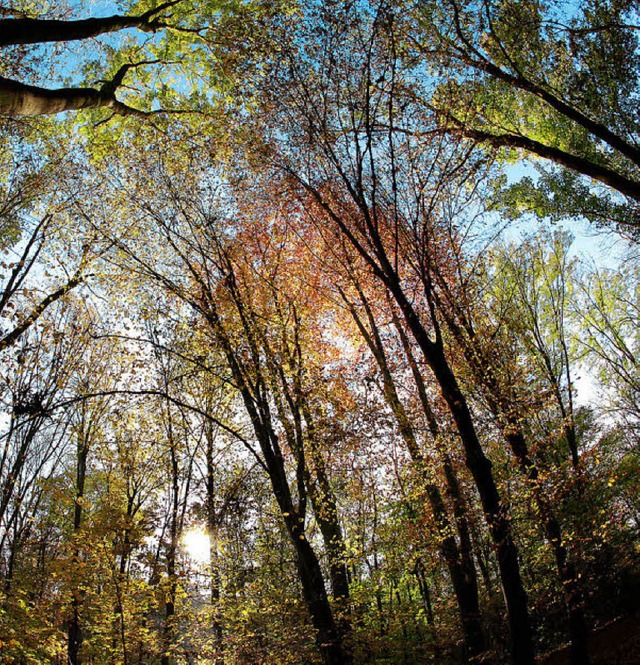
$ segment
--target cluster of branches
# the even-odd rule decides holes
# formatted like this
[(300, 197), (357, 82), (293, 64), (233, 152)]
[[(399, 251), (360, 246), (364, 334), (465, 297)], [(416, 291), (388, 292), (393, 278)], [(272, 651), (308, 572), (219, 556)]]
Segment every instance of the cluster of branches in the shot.
[[(7, 417), (0, 471), (0, 550), (4, 583), (2, 621), (15, 633), (15, 616), (58, 638), (38, 647), (38, 659), (64, 650), (71, 665), (97, 658), (92, 646), (102, 640), (112, 658), (169, 664), (205, 651), (212, 662), (287, 661), (291, 648), (259, 600), (264, 592), (299, 630), (305, 653), (327, 665), (397, 658), (405, 663), (444, 656), (468, 662), (534, 664), (540, 652), (567, 638), (573, 665), (588, 665), (590, 629), (625, 609), (624, 585), (640, 578), (637, 549), (639, 510), (632, 480), (637, 472), (637, 277), (631, 264), (611, 275), (581, 274), (564, 233), (540, 232), (518, 244), (492, 238), (496, 212), (504, 224), (525, 210), (549, 218), (584, 215), (600, 223), (635, 229), (639, 196), (637, 126), (624, 95), (636, 95), (637, 66), (620, 64), (605, 81), (602, 67), (614, 57), (637, 58), (636, 30), (627, 7), (612, 7), (604, 17), (593, 2), (564, 25), (536, 4), (450, 1), (393, 6), (388, 3), (334, 3), (260, 15), (262, 58), (258, 66), (210, 42), (211, 56), (237, 83), (225, 148), (123, 137), (116, 154), (97, 166), (90, 195), (74, 196), (73, 207), (87, 237), (77, 269), (45, 298), (29, 298), (23, 287), (41, 252), (45, 253), (49, 215), (9, 249), (18, 255), (4, 284), (0, 311), (22, 307), (0, 345), (8, 371), (2, 387)], [(67, 23), (11, 18), (18, 43), (43, 41), (78, 39), (131, 27), (167, 30), (172, 1), (141, 14)], [(103, 87), (32, 102), (24, 84), (6, 80), (7, 115), (102, 106), (131, 115), (115, 96), (132, 64), (126, 64)], [(179, 553), (189, 523), (198, 519), (209, 530), (207, 627), (198, 635), (199, 600), (193, 575)], [(501, 164), (506, 148), (526, 151), (558, 166), (507, 187)], [(92, 306), (71, 297), (87, 278), (88, 259), (102, 262), (100, 330), (81, 321)], [(611, 400), (578, 407), (575, 374), (582, 361), (598, 372)], [(65, 608), (44, 621), (25, 610), (24, 596), (35, 606)], [(50, 581), (61, 560), (70, 562), (64, 584)], [(67, 306), (75, 313), (55, 333), (51, 323)], [(600, 75), (599, 89), (585, 88), (584, 71)], [(36, 647), (9, 644), (20, 659)], [(615, 420), (595, 419), (608, 406)], [(230, 12), (244, 37), (247, 24)]]

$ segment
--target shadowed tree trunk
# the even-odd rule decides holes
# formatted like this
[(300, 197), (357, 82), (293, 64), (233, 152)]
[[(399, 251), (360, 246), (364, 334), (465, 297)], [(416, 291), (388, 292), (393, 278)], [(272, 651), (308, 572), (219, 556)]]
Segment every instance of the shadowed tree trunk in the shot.
[[(305, 534), (306, 508), (305, 464), (303, 459), (298, 461), (296, 476), (299, 501), (294, 501), (279, 440), (273, 426), (267, 386), (260, 365), (249, 368), (235, 352), (234, 347), (219, 316), (216, 304), (205, 286), (199, 307), (205, 316), (225, 356), (236, 386), (241, 396), (262, 453), (261, 465), (267, 473), (288, 534), (296, 555), (295, 560), (304, 600), (317, 633), (317, 646), (325, 665), (344, 665), (351, 662), (351, 657), (344, 648), (339, 628), (335, 620), (329, 601), (319, 561)], [(245, 329), (249, 346), (255, 344), (255, 338), (251, 329)], [(230, 271), (226, 284), (233, 290), (234, 276)], [(254, 358), (258, 357), (254, 346), (251, 350)], [(240, 301), (236, 303), (243, 310)]]
[[(479, 385), (483, 387), (487, 404), (530, 487), (541, 525), (554, 556), (569, 620), (569, 632), (571, 643), (572, 665), (588, 665), (589, 661), (587, 640), (589, 632), (584, 610), (584, 594), (576, 568), (563, 541), (562, 528), (547, 497), (541, 484), (539, 471), (530, 454), (522, 428), (521, 412), (514, 397), (509, 395), (509, 387), (502, 384), (495, 370), (497, 360), (487, 354), (476, 334), (474, 327), (464, 311), (455, 305), (457, 301), (450, 292), (445, 291), (452, 307), (448, 308), (440, 301), (439, 306), (450, 330), (457, 341)], [(562, 410), (565, 435), (568, 428), (575, 434), (573, 428), (568, 426), (566, 412)], [(572, 462), (576, 463), (577, 451), (574, 456), (575, 440), (573, 448), (569, 442), (572, 453)], [(509, 376), (508, 368), (503, 368), (502, 376)], [(555, 392), (559, 391), (558, 385), (554, 384)], [(557, 399), (562, 402), (558, 394)]]
[[(354, 202), (358, 207), (360, 228), (355, 232), (352, 219), (342, 214), (342, 210), (310, 183), (289, 169), (287, 173), (301, 185), (335, 225), (345, 239), (362, 258), (382, 285), (389, 291), (436, 381), (453, 420), (465, 452), (465, 462), (476, 484), (494, 546), (509, 619), (512, 661), (518, 665), (535, 665), (535, 654), (526, 593), (521, 576), (517, 550), (510, 523), (508, 506), (502, 500), (495, 481), (490, 460), (486, 457), (476, 431), (471, 412), (446, 355), (438, 319), (431, 304), (426, 316), (434, 331), (432, 339), (426, 328), (421, 316), (404, 290), (399, 273), (389, 257), (376, 214), (368, 205), (369, 191), (360, 173), (353, 182), (337, 164), (336, 168)], [(424, 284), (428, 301), (432, 296), (429, 281)]]
[(98, 35), (118, 31), (129, 28), (136, 28), (147, 31), (156, 31), (166, 25), (154, 17), (158, 14), (182, 1), (173, 0), (161, 4), (138, 16), (114, 15), (109, 17), (93, 18), (78, 20), (54, 20), (27, 18), (18, 18), (0, 19), (0, 47), (10, 45), (22, 45), (55, 42), (62, 42), (89, 39)]
[[(387, 360), (386, 354), (374, 316), (362, 290), (357, 286), (361, 302), (365, 310), (369, 326), (369, 331), (360, 318), (355, 307), (350, 304), (349, 308), (359, 330), (375, 359), (382, 375), (384, 396), (395, 417), (401, 435), (424, 487), (440, 538), (440, 548), (448, 570), (454, 590), (463, 631), (466, 655), (472, 660), (484, 653), (487, 647), (482, 627), (479, 603), (476, 571), (471, 557), (470, 544), (464, 516), (459, 514), (458, 528), (466, 538), (461, 538), (461, 547), (459, 547), (452, 530), (444, 500), (437, 485), (429, 480), (429, 473), (424, 457), (416, 439), (415, 432), (408, 415), (399, 397)], [(449, 488), (454, 480), (453, 489), (459, 492), (453, 470), (447, 457), (445, 475)], [(428, 415), (432, 432), (437, 443), (439, 436), (438, 427), (427, 403)]]
[[(85, 420), (85, 405), (82, 405), (82, 419), (76, 435), (76, 470), (75, 499), (73, 519), (73, 533), (76, 538), (79, 534), (82, 524), (86, 474), (89, 449), (89, 437), (88, 426)], [(71, 602), (71, 616), (68, 629), (68, 647), (67, 652), (69, 665), (80, 665), (80, 651), (83, 640), (83, 635), (80, 618), (80, 610), (82, 606), (83, 598), (79, 582), (74, 577), (73, 584), (73, 596)], [(79, 547), (75, 548), (72, 560), (72, 575), (77, 575), (77, 570), (81, 553)]]

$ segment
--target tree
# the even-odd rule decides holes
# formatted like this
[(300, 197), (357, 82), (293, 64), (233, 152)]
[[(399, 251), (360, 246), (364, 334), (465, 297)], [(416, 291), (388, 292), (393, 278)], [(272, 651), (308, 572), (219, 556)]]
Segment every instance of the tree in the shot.
[(442, 437), (439, 426), (429, 403), (424, 382), (401, 324), (394, 311), (392, 316), (413, 374), (424, 412), (433, 441), (432, 445), (438, 448), (442, 460), (448, 491), (454, 499), (459, 542), (455, 539), (444, 499), (438, 485), (431, 480), (431, 473), (409, 415), (399, 396), (399, 392), (390, 368), (386, 350), (369, 301), (352, 272), (351, 278), (355, 283), (360, 307), (364, 310), (364, 316), (360, 315), (354, 303), (349, 302), (343, 292), (343, 297), (346, 301), (355, 323), (376, 361), (382, 378), (382, 392), (397, 422), (398, 429), (406, 445), (419, 477), (423, 484), (440, 537), (440, 547), (447, 564), (459, 608), (467, 654), (473, 660), (482, 655), (487, 649), (480, 618), (476, 570), (473, 564), (468, 526), (461, 502), (459, 485), (448, 454), (442, 448)]
[[(474, 385), (480, 392), (528, 482), (546, 538), (553, 552), (567, 610), (574, 663), (588, 663), (586, 646), (588, 630), (584, 609), (584, 595), (575, 561), (564, 541), (561, 523), (543, 488), (542, 478), (548, 466), (543, 454), (533, 455), (529, 450), (544, 447), (531, 433), (534, 429), (526, 416), (528, 409), (540, 410), (531, 388), (525, 388), (519, 380), (522, 366), (527, 367), (527, 379), (541, 394), (548, 394), (558, 413), (551, 426), (552, 448), (567, 451), (575, 472), (579, 472), (580, 464), (572, 379), (572, 357), (569, 350), (570, 332), (567, 322), (572, 278), (572, 266), (568, 254), (571, 238), (559, 234), (549, 237), (539, 234), (533, 242), (499, 249), (497, 261), (490, 267), (475, 291), (473, 274), (467, 274), (468, 266), (459, 265), (455, 272), (445, 272), (435, 267), (434, 280), (437, 284), (435, 299), (450, 332), (470, 366)], [(521, 361), (517, 352), (522, 346), (526, 355)], [(532, 360), (538, 371), (531, 371)]]
[(563, 214), (581, 213), (603, 223), (637, 227), (637, 203), (640, 199), (640, 155), (634, 109), (638, 83), (637, 30), (634, 24), (635, 10), (626, 2), (583, 2), (578, 9), (562, 1), (549, 3), (487, 2), (480, 3), (451, 0), (444, 3), (422, 3), (412, 9), (413, 20), (406, 26), (407, 45), (439, 69), (434, 93), (425, 100), (440, 130), (495, 149), (520, 150), (582, 175), (611, 189), (593, 194), (590, 187), (562, 172), (546, 171), (538, 189), (529, 178), (518, 189), (520, 206)]
[[(527, 212), (551, 222), (581, 214), (600, 224), (637, 228), (637, 10), (615, 0), (533, 2), (291, 3), (286, 0), (125, 2), (116, 16), (84, 19), (75, 5), (49, 9), (37, 0), (0, 10), (5, 100), (0, 161), (0, 244), (4, 263), (0, 308), (0, 652), (17, 662), (165, 663), (394, 663), (512, 661), (526, 665), (570, 636), (573, 663), (588, 662), (587, 619), (596, 626), (634, 608), (638, 563), (637, 438), (637, 270), (634, 262), (598, 273), (573, 259), (566, 234), (539, 232), (515, 243), (510, 222)], [(600, 392), (575, 399), (577, 361), (598, 374)], [(83, 115), (27, 118), (20, 112), (82, 108)], [(198, 553), (186, 537), (197, 529), (210, 534)], [(542, 159), (532, 177), (528, 158)]]
[[(184, 197), (187, 191), (179, 193), (174, 180), (167, 179), (164, 195), (177, 206), (168, 216), (165, 201), (156, 208), (151, 202), (145, 203), (144, 216), (140, 221), (153, 224), (151, 228), (160, 233), (169, 250), (168, 261), (178, 269), (174, 273), (161, 272), (146, 260), (144, 246), (121, 245), (121, 249), (128, 255), (131, 267), (162, 286), (173, 299), (196, 313), (198, 322), (219, 351), (225, 378), (234, 388), (253, 432), (257, 448), (234, 428), (226, 428), (245, 445), (268, 476), (289, 538), (296, 554), (296, 566), (304, 597), (311, 619), (318, 633), (317, 646), (326, 663), (350, 662), (350, 658), (329, 600), (318, 556), (306, 533), (308, 497), (317, 492), (319, 520), (331, 544), (329, 550), (340, 549), (340, 534), (336, 527), (337, 514), (322, 467), (320, 453), (314, 450), (315, 442), (311, 439), (308, 450), (301, 439), (302, 418), (307, 422), (307, 438), (313, 439), (311, 409), (300, 401), (302, 396), (294, 375), (303, 369), (295, 365), (300, 352), (293, 337), (292, 347), (279, 349), (279, 359), (267, 345), (271, 332), (264, 334), (258, 325), (258, 313), (254, 308), (250, 285), (243, 284), (242, 264), (262, 266), (259, 255), (243, 258), (239, 245), (241, 237), (234, 243), (226, 231), (231, 227), (229, 219), (213, 217), (207, 210), (208, 201)], [(344, 563), (334, 559), (332, 570), (338, 576), (334, 591), (339, 596), (346, 593)], [(317, 488), (311, 487), (309, 474), (312, 467)], [(294, 374), (290, 380), (286, 374), (290, 366)], [(189, 188), (195, 186), (191, 180), (182, 183)], [(276, 387), (283, 392), (283, 398), (274, 392)], [(266, 273), (273, 268), (265, 264)]]
[(637, 289), (637, 262), (632, 258), (618, 269), (590, 270), (578, 281), (576, 300), (571, 317), (585, 334), (579, 336), (576, 341), (585, 364), (597, 371), (597, 381), (607, 390), (609, 397), (608, 409), (624, 423), (633, 428), (638, 416), (638, 368), (636, 323), (638, 314)]
[[(116, 94), (122, 86), (127, 73), (135, 67), (155, 64), (159, 61), (142, 60), (135, 63), (122, 64), (111, 79), (105, 82), (98, 88), (89, 87), (49, 89), (0, 76), (0, 113), (11, 116), (52, 114), (89, 108), (106, 107), (119, 114), (146, 117), (149, 113), (130, 106), (118, 100)], [(183, 0), (170, 0), (137, 15), (114, 15), (109, 17), (72, 20), (21, 17), (0, 19), (0, 47), (86, 40), (130, 28), (152, 33), (172, 27), (168, 21), (167, 11)]]
[[(517, 551), (505, 506), (501, 499), (490, 462), (483, 449), (470, 408), (446, 352), (441, 325), (434, 308), (432, 283), (414, 279), (413, 266), (438, 258), (431, 248), (432, 219), (440, 202), (441, 190), (451, 197), (456, 185), (437, 176), (466, 172), (467, 155), (458, 151), (449, 152), (446, 142), (437, 143), (429, 150), (406, 141), (397, 146), (399, 132), (379, 132), (381, 122), (391, 117), (395, 126), (402, 127), (403, 119), (394, 93), (401, 80), (394, 51), (393, 13), (377, 6), (369, 16), (361, 15), (356, 22), (369, 30), (349, 36), (359, 52), (368, 54), (363, 62), (352, 55), (332, 50), (329, 60), (315, 61), (312, 55), (345, 41), (345, 21), (338, 17), (326, 19), (320, 31), (314, 24), (304, 36), (306, 43), (317, 44), (305, 52), (305, 59), (290, 51), (289, 69), (277, 84), (277, 95), (268, 98), (264, 112), (271, 117), (285, 116), (290, 133), (272, 148), (272, 160), (288, 179), (292, 195), (304, 201), (309, 217), (330, 225), (358, 253), (370, 272), (390, 293), (437, 383), (465, 450), (467, 466), (475, 481), (496, 550), (509, 616), (514, 662), (533, 663), (534, 651), (526, 594), (520, 572)], [(301, 64), (307, 57), (323, 75), (323, 88), (312, 89)], [(298, 146), (301, 140), (314, 157), (314, 170), (307, 169), (307, 155), (300, 159)], [(405, 167), (404, 181), (416, 185), (411, 192), (400, 191), (398, 172)], [(333, 119), (342, 124), (336, 130)], [(431, 174), (426, 181), (420, 173)], [(418, 297), (415, 288), (423, 289)]]

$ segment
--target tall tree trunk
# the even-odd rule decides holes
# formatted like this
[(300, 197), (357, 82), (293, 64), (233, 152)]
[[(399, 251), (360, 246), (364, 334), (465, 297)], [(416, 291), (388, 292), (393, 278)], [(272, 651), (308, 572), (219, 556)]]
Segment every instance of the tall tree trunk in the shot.
[[(505, 390), (493, 370), (493, 364), (485, 355), (471, 325), (464, 314), (460, 312), (463, 328), (449, 315), (446, 316), (448, 326), (457, 340), (478, 382), (483, 386), (488, 406), (531, 489), (534, 502), (547, 540), (552, 550), (563, 591), (563, 597), (568, 615), (572, 665), (589, 665), (587, 642), (589, 631), (584, 611), (584, 596), (581, 583), (574, 564), (563, 541), (562, 528), (541, 485), (537, 466), (531, 457), (518, 414), (514, 412), (515, 401), (505, 396)], [(578, 463), (573, 422), (573, 405), (571, 401), (569, 413), (564, 409), (558, 385), (554, 384), (554, 389), (563, 417), (563, 427), (569, 443), (574, 464)], [(550, 362), (547, 357), (546, 362), (549, 367)], [(554, 372), (549, 371), (551, 378)]]
[(387, 253), (377, 221), (368, 206), (369, 192), (361, 178), (355, 184), (349, 181), (345, 173), (340, 171), (354, 202), (362, 214), (369, 249), (353, 232), (349, 219), (341, 216), (314, 186), (293, 174), (337, 226), (342, 234), (369, 266), (378, 280), (389, 290), (436, 380), (453, 419), (465, 452), (465, 461), (477, 488), (495, 549), (509, 620), (512, 661), (518, 665), (535, 665), (535, 653), (526, 593), (521, 576), (517, 549), (510, 524), (508, 508), (501, 499), (493, 474), (491, 463), (484, 453), (476, 431), (469, 407), (445, 354), (438, 320), (431, 299), (429, 279), (425, 281), (429, 311), (429, 320), (435, 330), (435, 340), (431, 339), (418, 312), (403, 289), (400, 277)]
[[(429, 480), (430, 475), (424, 457), (416, 439), (414, 429), (399, 397), (388, 363), (381, 337), (374, 316), (362, 291), (358, 288), (360, 298), (366, 312), (370, 330), (367, 330), (354, 307), (350, 307), (352, 315), (362, 335), (376, 360), (382, 376), (384, 396), (395, 417), (399, 431), (406, 445), (426, 493), (440, 539), (440, 549), (445, 560), (458, 606), (464, 638), (465, 652), (470, 659), (475, 659), (486, 651), (486, 643), (482, 627), (477, 584), (477, 577), (470, 550), (470, 544), (464, 518), (460, 514), (459, 531), (462, 525), (467, 540), (460, 539), (463, 547), (459, 548), (452, 530), (444, 500), (437, 485)], [(449, 486), (457, 489), (457, 482), (450, 461), (445, 461), (445, 475)], [(439, 434), (435, 420), (429, 410), (426, 416), (431, 416), (431, 426), (437, 446)]]
[(287, 481), (282, 456), (271, 456), (268, 462), (271, 484), (285, 522), (286, 528), (296, 553), (296, 564), (303, 591), (303, 596), (314, 626), (318, 632), (317, 645), (325, 665), (345, 665), (351, 662), (351, 658), (344, 648), (340, 632), (331, 609), (320, 565), (313, 549), (308, 541), (304, 532), (304, 515), (297, 510), (292, 500)]
[(501, 499), (493, 476), (491, 463), (485, 455), (477, 436), (469, 408), (447, 361), (442, 348), (438, 343), (425, 357), (438, 381), (444, 398), (448, 405), (465, 448), (467, 466), (476, 483), (495, 548), (509, 619), (513, 662), (517, 665), (534, 665), (535, 660), (532, 633), (527, 603), (527, 596), (521, 578), (517, 549), (513, 537), (509, 521), (508, 509)]
[(216, 502), (217, 498), (214, 473), (215, 469), (214, 460), (214, 437), (211, 423), (210, 422), (205, 433), (206, 439), (206, 448), (205, 452), (206, 462), (206, 511), (207, 527), (210, 545), (210, 575), (211, 593), (212, 625), (214, 636), (216, 654), (214, 658), (214, 665), (220, 665), (224, 662), (223, 649), (223, 627), (220, 615), (221, 581), (219, 565), (218, 533), (220, 516), (216, 508)]
[(309, 454), (313, 467), (315, 478), (308, 477), (307, 485), (317, 523), (320, 529), (329, 562), (329, 572), (337, 622), (343, 642), (349, 643), (351, 633), (349, 577), (347, 563), (347, 552), (334, 493), (329, 480), (324, 459), (316, 438), (317, 432), (310, 412), (303, 402), (302, 409), (307, 425)]
[[(20, 116), (32, 116), (57, 114), (62, 112), (98, 108), (107, 108), (120, 115), (133, 115), (144, 118), (152, 114), (131, 107), (118, 100), (115, 95), (117, 87), (106, 84), (99, 88), (65, 88), (51, 89), (25, 84), (15, 80), (5, 78), (0, 76), (0, 114), (13, 117)], [(65, 291), (59, 290), (55, 293), (63, 294), (73, 286), (69, 286)], [(5, 346), (13, 340), (2, 341)]]
[[(265, 384), (259, 367), (245, 369), (236, 353), (218, 314), (215, 302), (206, 292), (203, 311), (225, 355), (231, 372), (244, 404), (262, 453), (262, 464), (269, 476), (274, 496), (277, 502), (296, 555), (296, 566), (303, 593), (303, 597), (313, 624), (317, 632), (316, 644), (325, 665), (349, 665), (351, 657), (344, 647), (328, 598), (320, 564), (304, 532), (306, 493), (304, 478), (304, 464), (298, 464), (297, 475), (299, 497), (297, 507), (294, 503), (278, 438), (273, 428), (271, 420), (271, 410)], [(256, 375), (250, 381), (246, 378), (245, 373), (251, 371)], [(248, 338), (251, 344), (255, 339), (252, 331), (248, 331)]]
[(397, 274), (384, 256), (382, 275), (385, 283), (398, 305), (408, 326), (436, 380), (453, 419), (465, 451), (465, 462), (475, 481), (495, 549), (509, 621), (512, 660), (515, 665), (534, 665), (535, 659), (532, 630), (527, 603), (527, 596), (521, 576), (517, 550), (510, 525), (508, 508), (501, 499), (493, 474), (491, 461), (485, 455), (477, 435), (469, 407), (446, 357), (435, 313), (431, 313), (436, 332), (435, 342), (430, 338), (418, 315), (402, 289)]
[[(73, 530), (74, 537), (77, 537), (82, 525), (84, 492), (89, 448), (84, 427), (81, 427), (77, 435), (76, 466), (76, 492), (74, 509)], [(82, 644), (83, 636), (80, 618), (80, 611), (82, 604), (82, 594), (79, 583), (74, 576), (72, 580), (73, 596), (71, 602), (71, 617), (68, 629), (68, 646), (67, 651), (69, 665), (80, 665), (80, 651)], [(76, 575), (80, 556), (80, 549), (76, 546), (72, 560), (72, 575)]]
[(571, 645), (571, 665), (589, 665), (588, 646), (589, 629), (584, 612), (584, 596), (581, 582), (574, 564), (563, 541), (562, 528), (540, 483), (538, 470), (529, 457), (527, 445), (518, 423), (512, 421), (509, 429), (504, 430), (504, 435), (516, 457), (523, 472), (528, 479), (544, 530), (545, 536), (552, 550), (563, 592), (563, 596), (569, 620), (569, 633)]
[(179, 532), (179, 467), (171, 423), (171, 417), (169, 414), (169, 437), (171, 472), (171, 511), (169, 527), (169, 544), (167, 550), (167, 568), (168, 586), (165, 603), (164, 643), (161, 659), (161, 665), (170, 665), (172, 661), (170, 652), (175, 636), (175, 605), (177, 585), (176, 578), (176, 563)]

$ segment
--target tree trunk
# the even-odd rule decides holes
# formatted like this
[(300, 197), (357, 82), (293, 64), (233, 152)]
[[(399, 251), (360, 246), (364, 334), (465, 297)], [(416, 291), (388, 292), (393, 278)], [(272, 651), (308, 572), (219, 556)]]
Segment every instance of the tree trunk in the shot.
[(341, 636), (330, 606), (320, 564), (304, 533), (304, 517), (294, 506), (286, 476), (282, 457), (269, 452), (267, 462), (272, 488), (284, 519), (288, 534), (296, 552), (296, 565), (303, 592), (303, 596), (313, 624), (318, 632), (316, 642), (322, 658), (324, 665), (347, 665), (352, 659), (343, 647)]
[[(533, 499), (538, 510), (546, 538), (552, 548), (569, 620), (569, 632), (573, 665), (589, 665), (587, 639), (589, 632), (584, 610), (584, 598), (581, 584), (575, 567), (562, 540), (562, 529), (546, 496), (540, 485), (538, 468), (531, 457), (518, 415), (512, 412), (514, 404), (505, 392), (492, 368), (492, 363), (483, 353), (471, 326), (465, 318), (463, 324), (468, 336), (449, 315), (446, 322), (460, 345), (476, 379), (484, 387), (487, 404), (499, 427), (532, 491)], [(572, 453), (572, 461), (578, 463), (572, 404), (569, 412), (564, 408), (559, 389), (552, 372), (548, 371), (563, 418), (564, 428)], [(544, 362), (550, 367), (549, 358)], [(571, 423), (566, 422), (570, 417)]]
[[(88, 444), (84, 436), (84, 427), (78, 434), (76, 461), (76, 492), (74, 510), (73, 530), (74, 536), (78, 535), (82, 524), (83, 504), (88, 453)], [(80, 609), (82, 605), (82, 595), (77, 580), (73, 579), (73, 597), (71, 601), (71, 617), (68, 629), (68, 665), (80, 665), (80, 650), (83, 639), (80, 617)], [(72, 561), (72, 575), (75, 575), (81, 551), (76, 546)]]
[(534, 665), (535, 659), (532, 632), (527, 604), (527, 597), (521, 577), (517, 551), (509, 521), (508, 509), (501, 500), (493, 475), (491, 462), (485, 455), (477, 435), (469, 407), (445, 356), (442, 342), (437, 334), (435, 342), (430, 339), (416, 312), (401, 288), (392, 266), (385, 260), (381, 272), (411, 331), (438, 383), (443, 397), (453, 418), (464, 448), (466, 465), (473, 477), (479, 494), (496, 553), (502, 586), (508, 612), (513, 664), (518, 665)]
[[(303, 597), (313, 624), (317, 632), (316, 643), (324, 665), (349, 665), (352, 661), (350, 655), (344, 650), (340, 634), (332, 612), (319, 562), (304, 533), (304, 496), (299, 496), (299, 511), (294, 504), (282, 454), (277, 436), (272, 427), (269, 401), (259, 367), (245, 369), (236, 353), (217, 312), (215, 301), (207, 298), (203, 311), (224, 353), (249, 417), (263, 456), (263, 465), (269, 476), (273, 492), (284, 520), (287, 531), (296, 553), (296, 566), (303, 593)], [(253, 371), (256, 375), (251, 382), (244, 377), (247, 371)], [(298, 487), (301, 492), (304, 488), (304, 479), (298, 476)], [(253, 342), (254, 338), (250, 333), (248, 341)]]
[(348, 241), (367, 263), (375, 275), (389, 291), (396, 302), (411, 332), (435, 378), (454, 421), (465, 451), (466, 464), (474, 479), (481, 501), (496, 553), (509, 620), (512, 661), (518, 665), (535, 665), (535, 654), (526, 593), (521, 577), (517, 550), (510, 527), (508, 510), (502, 501), (493, 476), (491, 463), (485, 455), (478, 437), (467, 402), (459, 387), (457, 380), (446, 358), (435, 312), (429, 302), (431, 323), (436, 329), (435, 342), (431, 339), (418, 314), (404, 291), (398, 274), (386, 252), (383, 240), (366, 204), (367, 196), (362, 182), (358, 182), (354, 200), (364, 216), (368, 240), (373, 248), (370, 252), (355, 236), (346, 220), (336, 213), (318, 190), (308, 183), (299, 179), (301, 183), (336, 224)]
[(348, 642), (351, 634), (349, 577), (347, 565), (347, 552), (334, 493), (327, 474), (325, 462), (316, 440), (317, 432), (310, 412), (303, 401), (302, 409), (307, 426), (309, 452), (315, 474), (315, 480), (307, 476), (307, 485), (315, 516), (322, 535), (329, 563), (329, 571), (337, 623), (343, 642)]
[(63, 42), (88, 39), (107, 33), (114, 32), (133, 27), (145, 30), (155, 30), (162, 26), (158, 22), (153, 22), (153, 17), (164, 10), (178, 3), (181, 0), (175, 0), (171, 2), (166, 2), (151, 10), (137, 16), (115, 15), (108, 17), (93, 18), (69, 21), (26, 18), (0, 19), (0, 46), (35, 44), (57, 42)]
[(512, 535), (507, 507), (502, 502), (493, 476), (491, 463), (485, 455), (476, 434), (469, 408), (445, 357), (441, 345), (434, 345), (426, 359), (433, 370), (455, 422), (465, 448), (467, 466), (474, 478), (481, 500), (496, 552), (509, 620), (513, 661), (515, 665), (534, 665), (535, 661), (532, 633), (527, 605), (527, 597), (521, 577), (516, 546)]
[(223, 652), (223, 626), (221, 621), (219, 604), (221, 596), (221, 582), (219, 566), (219, 555), (217, 537), (220, 517), (216, 508), (216, 491), (214, 479), (214, 438), (210, 422), (206, 432), (206, 508), (207, 528), (210, 541), (210, 576), (211, 592), (212, 626), (214, 635), (216, 654), (214, 660), (214, 665), (221, 665), (224, 661)]
[[(415, 436), (415, 432), (404, 407), (398, 395), (375, 319), (362, 291), (358, 288), (359, 294), (367, 315), (371, 332), (367, 331), (353, 306), (350, 307), (352, 315), (360, 331), (376, 360), (383, 378), (384, 396), (395, 417), (399, 431), (405, 443), (425, 489), (440, 539), (440, 548), (448, 569), (458, 606), (464, 636), (465, 652), (470, 659), (476, 658), (486, 651), (486, 643), (482, 627), (476, 573), (470, 553), (470, 543), (467, 536), (465, 552), (459, 548), (452, 531), (444, 500), (437, 485), (429, 481), (429, 472)], [(453, 471), (449, 463), (445, 470), (445, 475), (450, 486)], [(436, 442), (438, 437), (437, 424), (433, 421), (431, 426)], [(426, 415), (433, 417), (429, 410)], [(468, 534), (465, 527), (462, 532)], [(429, 409), (427, 402), (425, 409)]]
[(543, 524), (545, 535), (552, 549), (563, 591), (563, 595), (569, 619), (569, 633), (571, 645), (571, 665), (588, 665), (589, 661), (587, 640), (589, 631), (584, 611), (584, 598), (581, 584), (575, 566), (569, 557), (567, 549), (563, 543), (561, 527), (539, 483), (539, 474), (537, 468), (530, 459), (525, 439), (516, 422), (511, 422), (506, 430), (505, 436), (521, 467), (528, 480)]
[(504, 147), (522, 149), (532, 153), (587, 176), (604, 184), (635, 200), (640, 202), (640, 183), (629, 178), (607, 167), (595, 163), (588, 159), (572, 154), (560, 149), (523, 136), (508, 134), (495, 135), (488, 132), (465, 127), (461, 127), (456, 131), (463, 136), (479, 142), (485, 142), (497, 148)]
[[(116, 87), (107, 84), (99, 89), (89, 88), (70, 88), (48, 89), (23, 83), (10, 79), (0, 77), (0, 115), (14, 116), (31, 116), (57, 114), (62, 112), (96, 108), (109, 108), (115, 113), (122, 115), (130, 115), (145, 118), (152, 114), (129, 106), (117, 100), (115, 96)], [(127, 65), (125, 69), (131, 69), (133, 65)]]

